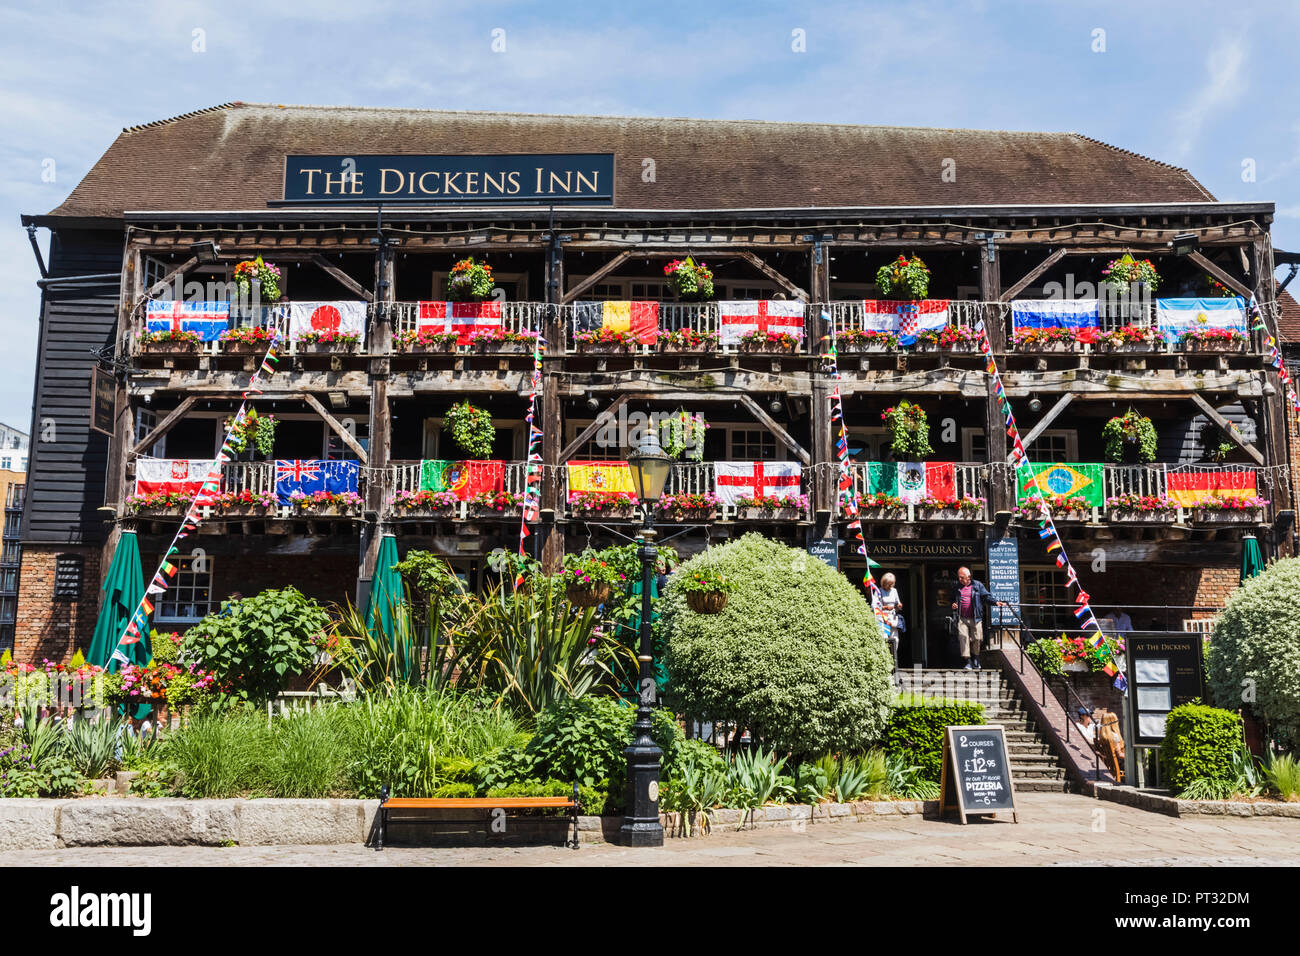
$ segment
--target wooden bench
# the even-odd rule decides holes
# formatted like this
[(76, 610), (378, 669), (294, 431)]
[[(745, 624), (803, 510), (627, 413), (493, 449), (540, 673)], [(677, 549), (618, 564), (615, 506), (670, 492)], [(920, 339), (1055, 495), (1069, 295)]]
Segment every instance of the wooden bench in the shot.
[[(468, 810), (488, 811), (488, 824), (493, 823), (491, 810), (512, 811), (558, 809), (568, 810), (572, 829), (572, 838), (565, 841), (565, 845), (574, 849), (579, 848), (578, 818), (581, 807), (578, 786), (575, 782), (572, 797), (400, 798), (389, 797), (390, 787), (382, 787), (376, 850), (382, 850), (390, 823), (438, 822), (459, 823), (484, 823), (483, 816), (451, 817), (443, 815), (446, 811)], [(517, 821), (534, 823), (555, 818), (517, 817)]]

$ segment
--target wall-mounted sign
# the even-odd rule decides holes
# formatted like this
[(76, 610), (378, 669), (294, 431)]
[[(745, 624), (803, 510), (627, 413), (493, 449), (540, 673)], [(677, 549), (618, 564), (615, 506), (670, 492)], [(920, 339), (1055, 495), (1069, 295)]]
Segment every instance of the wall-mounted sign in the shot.
[(114, 430), (116, 403), (116, 382), (113, 373), (95, 365), (92, 369), (91, 387), (92, 395), (90, 428), (111, 437)]
[(959, 541), (952, 540), (940, 541), (900, 540), (868, 541), (867, 546), (870, 557), (877, 562), (914, 560), (959, 561), (971, 559), (978, 559), (982, 557), (982, 541), (972, 539)]
[(285, 162), (284, 203), (464, 205), (503, 204), (552, 205), (613, 205), (614, 154), (594, 154), (440, 155), (288, 155)]
[(1005, 608), (995, 605), (990, 608), (991, 626), (1011, 626), (1015, 620), (1015, 610), (1020, 605), (1020, 570), (1018, 556), (1018, 541), (1014, 536), (988, 540), (988, 586), (994, 600), (1005, 602), (1009, 607)]
[(1175, 634), (1145, 635), (1125, 634), (1126, 651), (1128, 658), (1128, 678), (1132, 700), (1133, 739), (1140, 745), (1160, 744), (1165, 735), (1165, 720), (1169, 711), (1176, 707), (1205, 697), (1202, 635), (1193, 633), (1185, 635)]
[(808, 547), (809, 554), (817, 558), (833, 568), (838, 568), (838, 538), (814, 540)]

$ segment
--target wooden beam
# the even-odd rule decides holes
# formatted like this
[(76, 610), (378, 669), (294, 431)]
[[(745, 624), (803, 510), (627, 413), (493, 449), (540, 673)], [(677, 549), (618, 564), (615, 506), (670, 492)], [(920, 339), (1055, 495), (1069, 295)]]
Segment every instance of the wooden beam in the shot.
[(373, 302), (373, 294), (344, 271), (331, 263), (319, 254), (313, 254), (310, 261), (332, 276), (350, 291), (361, 297), (368, 302)]
[(806, 302), (809, 298), (809, 294), (768, 264), (759, 256), (755, 253), (750, 251), (740, 251), (739, 256), (798, 300)]
[(1033, 282), (1064, 257), (1067, 253), (1066, 248), (1058, 248), (1053, 252), (1042, 262), (1000, 295), (1000, 301), (1005, 302), (1009, 301), (1019, 294)]
[(353, 434), (326, 409), (315, 396), (309, 393), (304, 393), (302, 397), (306, 403), (322, 417), (328, 425), (358, 457), (363, 465), (368, 464), (368, 454), (359, 443)]
[(621, 264), (633, 255), (632, 250), (624, 250), (581, 282), (564, 294), (560, 300), (560, 304), (567, 304), (572, 302), (581, 294), (618, 268)]
[[(1073, 392), (1067, 392), (1059, 398), (1051, 409), (1033, 427), (1021, 440), (1027, 454), (1029, 447), (1059, 415), (1075, 396)], [(1011, 464), (1013, 456), (1008, 455), (1006, 463)]]
[(742, 393), (739, 397), (742, 404), (749, 409), (756, 419), (766, 427), (805, 465), (811, 464), (811, 457), (807, 451), (778, 423), (747, 394)]
[(172, 269), (160, 279), (145, 290), (144, 296), (151, 295), (156, 290), (169, 284), (171, 280), (179, 274), (182, 274), (198, 264), (199, 260), (196, 256), (192, 256)]
[(565, 462), (603, 426), (612, 418), (616, 416), (619, 410), (629, 399), (631, 395), (625, 394), (618, 398), (606, 409), (570, 443), (561, 451), (557, 465)]
[(174, 409), (128, 452), (130, 457), (141, 455), (146, 450), (151, 447), (169, 431), (184, 416), (197, 400), (196, 396), (190, 396), (183, 399), (179, 405)]
[(1244, 450), (1257, 465), (1265, 465), (1264, 456), (1256, 447), (1245, 441), (1238, 430), (1205, 399), (1195, 391), (1189, 391), (1189, 396), (1208, 418), (1219, 427), (1221, 431)]
[(1198, 251), (1188, 252), (1188, 258), (1197, 263), (1203, 270), (1247, 300), (1251, 298), (1253, 294), (1252, 290), (1230, 275)]

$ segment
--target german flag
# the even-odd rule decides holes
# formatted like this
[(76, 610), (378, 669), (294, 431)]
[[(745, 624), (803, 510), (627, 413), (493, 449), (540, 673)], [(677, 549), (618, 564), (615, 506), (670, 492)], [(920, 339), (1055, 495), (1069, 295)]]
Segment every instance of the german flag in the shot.
[(1167, 475), (1167, 495), (1180, 506), (1189, 507), (1206, 499), (1244, 499), (1257, 497), (1257, 487), (1254, 472), (1246, 470), (1224, 470), (1169, 471)]
[(574, 329), (579, 332), (590, 332), (607, 329), (619, 332), (630, 332), (640, 344), (656, 344), (659, 328), (659, 303), (651, 301), (622, 301), (575, 302)]

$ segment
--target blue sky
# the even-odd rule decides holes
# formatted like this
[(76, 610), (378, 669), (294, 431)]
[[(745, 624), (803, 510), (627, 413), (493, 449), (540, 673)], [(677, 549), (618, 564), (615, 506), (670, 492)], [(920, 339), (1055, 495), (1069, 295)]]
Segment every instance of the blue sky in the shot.
[[(0, 309), (6, 347), (0, 351), (0, 421), (29, 426), (39, 305), (36, 267), (18, 217), (56, 207), (124, 127), (228, 101), (812, 121), (1078, 132), (1191, 170), (1221, 200), (1276, 202), (1275, 246), (1300, 250), (1300, 73), (1293, 64), (1300, 5), (1253, 2), (1011, 2), (723, 3), (393, 3), (382, 0), (268, 3), (246, 5), (198, 2), (6, 4), (0, 7), (0, 169), (0, 224)], [(504, 31), (505, 51), (492, 53), (494, 31)], [(805, 52), (794, 52), (795, 31), (803, 31)], [(1254, 182), (1242, 179), (1245, 162), (1253, 160)], [(42, 180), (53, 159), (54, 182)]]

